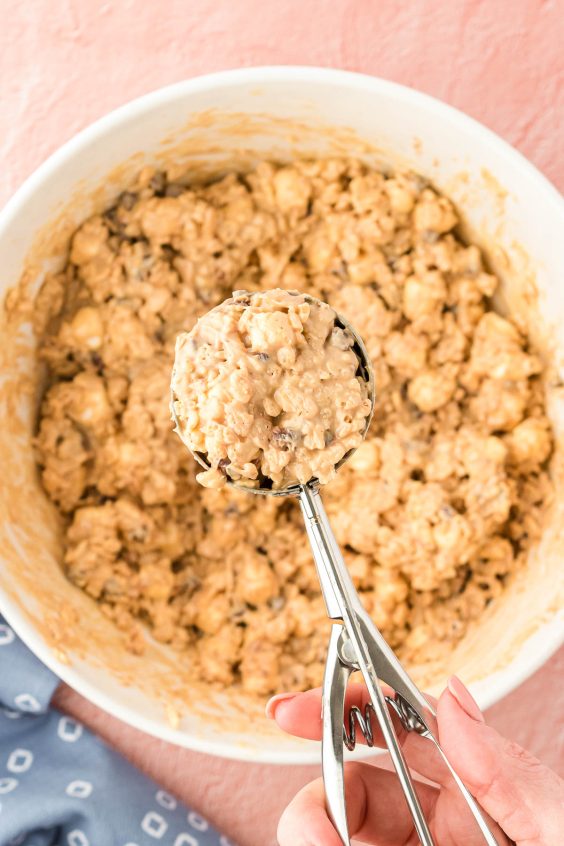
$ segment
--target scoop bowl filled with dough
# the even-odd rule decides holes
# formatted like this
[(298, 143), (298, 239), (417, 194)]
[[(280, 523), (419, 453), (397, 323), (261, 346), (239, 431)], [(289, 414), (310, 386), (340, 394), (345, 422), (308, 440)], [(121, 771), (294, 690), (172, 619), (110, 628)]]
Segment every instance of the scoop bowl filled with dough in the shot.
[(229, 483), (247, 492), (283, 496), (313, 480), (322, 485), (330, 481), (348, 457), (360, 446), (370, 424), (374, 405), (372, 369), (364, 345), (352, 327), (327, 304), (299, 292), (273, 289), (256, 292), (239, 291), (198, 320), (192, 329), (177, 336), (171, 384), (171, 415), (178, 434), (204, 470), (195, 477), (203, 486), (219, 490)]
[[(180, 745), (232, 758), (285, 763), (317, 762), (317, 747), (282, 735), (262, 715), (269, 693), (319, 684), (329, 628), (306, 539), (290, 499), (246, 496), (220, 484), (202, 488), (195, 480), (200, 469), (174, 434), (168, 410), (175, 338), (234, 292), (298, 291), (323, 301), (355, 326), (373, 363), (376, 404), (368, 437), (326, 486), (326, 507), (363, 602), (420, 687), (436, 693), (453, 671), (464, 677), (482, 708), (493, 704), (535, 671), (561, 643), (564, 501), (562, 474), (564, 315), (563, 201), (556, 190), (519, 154), (474, 120), (422, 94), (376, 78), (316, 68), (255, 68), (191, 79), (134, 101), (97, 122), (61, 148), (28, 179), (0, 215), (3, 307), (0, 352), (0, 555), (0, 610), (31, 649), (70, 685), (99, 706), (135, 727)], [(289, 377), (281, 393), (264, 389), (266, 416), (291, 415), (292, 355), (287, 319), (279, 322), (279, 341), (261, 335), (261, 321), (249, 326), (250, 350), (267, 383), (272, 362)], [(330, 350), (336, 385), (353, 411), (364, 408), (347, 369), (347, 338), (336, 333)], [(311, 450), (339, 442), (336, 420), (317, 425), (321, 404), (301, 409)], [(237, 375), (230, 384), (231, 408), (244, 430), (248, 385)], [(253, 481), (258, 455), (226, 451), (234, 473)], [(283, 484), (287, 450), (267, 455), (269, 472)], [(281, 445), (297, 431), (290, 419), (274, 435)]]

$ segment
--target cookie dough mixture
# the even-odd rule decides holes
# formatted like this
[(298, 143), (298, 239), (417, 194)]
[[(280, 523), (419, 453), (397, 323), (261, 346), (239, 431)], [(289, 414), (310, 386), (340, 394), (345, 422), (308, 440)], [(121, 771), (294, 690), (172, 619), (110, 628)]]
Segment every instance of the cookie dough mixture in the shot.
[(320, 298), (351, 322), (367, 346), (375, 370), (376, 408), (368, 437), (325, 489), (324, 503), (356, 585), (373, 619), (408, 666), (439, 663), (487, 605), (499, 597), (539, 533), (542, 510), (552, 492), (546, 468), (553, 440), (545, 414), (540, 362), (515, 323), (492, 310), (490, 298), (498, 281), (484, 267), (479, 249), (458, 240), (456, 209), (421, 178), (409, 173), (383, 174), (353, 160), (302, 161), (283, 167), (264, 162), (247, 175), (233, 174), (206, 186), (186, 187), (176, 174), (145, 170), (109, 210), (86, 221), (74, 235), (65, 271), (47, 278), (35, 304), (41, 359), (49, 374), (38, 422), (37, 453), (44, 488), (63, 516), (65, 536), (64, 568), (70, 580), (89, 594), (122, 631), (129, 650), (143, 651), (143, 623), (157, 639), (177, 648), (194, 674), (220, 686), (237, 684), (262, 697), (275, 690), (304, 688), (321, 682), (329, 626), (298, 507), (288, 498), (256, 497), (230, 489), (204, 489), (195, 482), (195, 463), (173, 430), (168, 405), (176, 336), (236, 290), (294, 289)]
[(172, 384), (175, 411), (182, 434), (193, 451), (203, 453), (212, 468), (197, 475), (197, 480), (206, 487), (223, 488), (228, 478), (250, 487), (284, 488), (297, 481), (304, 484), (315, 476), (323, 485), (335, 476), (335, 467), (345, 454), (360, 445), (371, 406), (366, 382), (357, 373), (359, 365), (352, 334), (336, 324), (337, 314), (326, 304), (280, 288), (262, 293), (238, 292), (201, 318), (193, 329), (177, 338)]

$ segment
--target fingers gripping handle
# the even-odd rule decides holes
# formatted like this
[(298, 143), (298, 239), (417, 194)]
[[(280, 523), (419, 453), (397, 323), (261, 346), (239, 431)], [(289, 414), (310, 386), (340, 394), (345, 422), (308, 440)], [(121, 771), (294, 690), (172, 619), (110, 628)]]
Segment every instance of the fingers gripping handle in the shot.
[(331, 631), (322, 690), (322, 768), (328, 813), (344, 845), (350, 846), (346, 808), (344, 781), (344, 763), (343, 730), (346, 689), (352, 671), (340, 661), (338, 648), (342, 630), (340, 625), (334, 624)]
[(491, 831), (477, 803), (455, 771), (437, 740), (430, 732), (422, 734), (430, 740), (431, 740), (449, 771), (466, 802), (478, 826), (487, 846), (499, 846), (498, 841)]
[[(331, 529), (318, 492), (314, 487), (307, 485), (300, 488), (300, 504), (305, 521), (329, 615), (332, 619), (342, 620), (355, 657), (355, 662), (362, 673), (384, 738), (411, 814), (415, 829), (423, 846), (435, 846), (421, 807), (409, 770), (398, 741), (379, 681), (361, 620), (366, 615)], [(341, 708), (340, 717), (344, 714)]]
[(323, 736), (324, 744), (323, 761), (328, 807), (345, 846), (349, 845), (344, 792), (343, 767), (343, 724), (346, 684), (353, 665), (361, 670), (381, 729), (399, 779), (422, 846), (433, 846), (434, 842), (423, 814), (409, 771), (398, 742), (379, 681), (387, 682), (417, 718), (418, 725), (405, 725), (410, 730), (416, 730), (436, 745), (471, 811), (488, 846), (497, 846), (497, 842), (490, 830), (477, 804), (449, 763), (434, 734), (436, 726), (434, 710), (410, 678), (363, 608), (327, 519), (318, 490), (310, 486), (301, 486), (300, 503), (330, 619), (342, 620), (344, 627), (333, 626), (323, 690)]

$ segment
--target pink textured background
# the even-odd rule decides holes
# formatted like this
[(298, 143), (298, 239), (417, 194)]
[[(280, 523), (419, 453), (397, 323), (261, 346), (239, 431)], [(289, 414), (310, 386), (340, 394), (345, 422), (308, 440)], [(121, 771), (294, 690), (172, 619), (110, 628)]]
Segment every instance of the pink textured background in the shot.
[[(515, 145), (560, 187), (564, 187), (564, 160), (561, 155), (564, 106), (564, 61), (562, 49), (562, 5), (556, 0), (458, 0), (452, 4), (439, 0), (225, 0), (172, 0), (166, 3), (143, 0), (121, 0), (117, 4), (100, 0), (30, 0), (17, 4), (0, 0), (0, 77), (2, 92), (0, 115), (0, 205), (49, 153), (94, 119), (137, 95), (189, 76), (230, 67), (260, 64), (311, 64), (339, 67), (379, 75), (419, 88), (468, 112)], [(275, 823), (285, 803), (315, 772), (314, 768), (281, 768), (238, 764), (175, 749), (156, 741), (146, 741), (116, 722), (90, 712), (88, 720), (139, 764), (236, 838), (242, 846), (268, 846), (275, 842)], [(488, 719), (503, 732), (514, 737), (554, 767), (562, 766), (564, 695), (564, 654), (563, 650), (537, 674), (488, 713)]]

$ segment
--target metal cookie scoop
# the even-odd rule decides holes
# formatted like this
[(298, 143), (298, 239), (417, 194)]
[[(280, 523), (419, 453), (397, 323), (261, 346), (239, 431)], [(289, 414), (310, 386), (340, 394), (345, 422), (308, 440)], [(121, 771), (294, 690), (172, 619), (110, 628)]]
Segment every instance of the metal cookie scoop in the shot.
[[(415, 829), (423, 846), (435, 846), (394, 728), (390, 708), (395, 712), (405, 730), (414, 731), (431, 741), (455, 780), (488, 846), (499, 846), (474, 799), (450, 765), (437, 739), (436, 713), (401, 664), (363, 607), (347, 569), (322, 503), (317, 480), (313, 479), (306, 484), (295, 483), (282, 489), (253, 488), (228, 480), (229, 485), (251, 494), (298, 497), (322, 590), (329, 619), (334, 621), (330, 637), (322, 694), (322, 766), (328, 811), (343, 843), (350, 846), (344, 788), (344, 747), (351, 749), (355, 746), (355, 718), (368, 743), (372, 745), (371, 715), (376, 716), (412, 816)], [(337, 314), (336, 325), (347, 330), (354, 339), (353, 349), (358, 357), (357, 376), (366, 381), (371, 407), (362, 435), (366, 435), (373, 415), (375, 398), (372, 367), (362, 340), (347, 320)], [(348, 732), (344, 726), (346, 690), (349, 678), (354, 671), (361, 671), (371, 700), (364, 715), (356, 709), (349, 716)], [(176, 409), (177, 397), (171, 392), (171, 412), (177, 433), (200, 465), (210, 470), (206, 455), (193, 451), (183, 435)], [(384, 696), (381, 681), (393, 689), (395, 696)], [(352, 449), (337, 463), (337, 469), (354, 453)], [(320, 302), (308, 296), (309, 301)]]
[[(336, 314), (335, 326), (345, 331), (353, 339), (352, 350), (358, 359), (358, 367), (356, 375), (366, 383), (368, 395), (370, 402), (370, 412), (366, 418), (364, 427), (360, 435), (364, 438), (370, 426), (374, 410), (374, 384), (373, 373), (366, 349), (362, 341), (352, 326), (345, 318)], [(301, 485), (297, 482), (282, 488), (273, 488), (270, 479), (263, 479), (263, 487), (252, 487), (228, 478), (227, 482), (230, 486), (246, 492), (260, 495), (283, 496), (293, 495), (298, 497)], [(175, 431), (196, 460), (204, 469), (209, 470), (211, 466), (205, 453), (195, 451), (183, 434), (181, 422), (178, 415), (176, 407), (178, 399), (171, 388), (171, 415), (175, 425)], [(337, 470), (357, 449), (350, 449), (335, 466)], [(324, 305), (320, 300), (309, 295), (303, 295), (305, 300), (313, 304)], [(316, 480), (311, 480), (307, 485), (316, 487)], [(247, 294), (251, 298), (255, 292), (251, 292)], [(287, 293), (298, 294), (296, 290)], [(172, 382), (174, 384), (174, 370)]]

